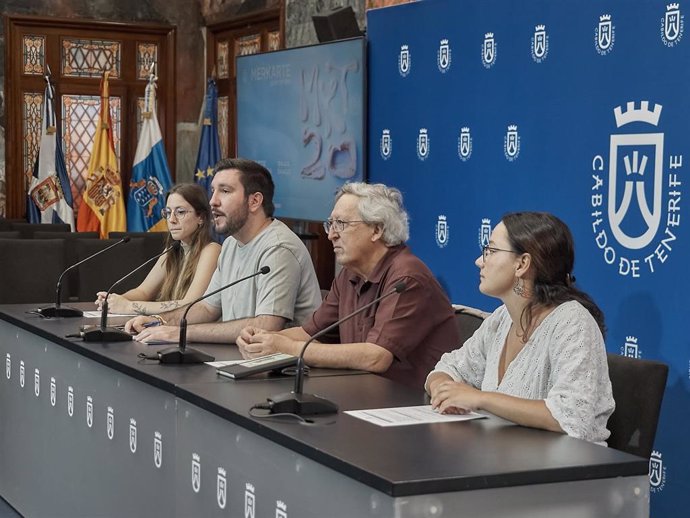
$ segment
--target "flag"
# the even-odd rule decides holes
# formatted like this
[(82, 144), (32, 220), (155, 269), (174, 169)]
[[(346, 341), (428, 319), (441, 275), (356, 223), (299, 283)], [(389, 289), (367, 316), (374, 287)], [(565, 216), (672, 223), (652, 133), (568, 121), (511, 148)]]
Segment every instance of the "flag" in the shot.
[(151, 74), (149, 82), (146, 88), (142, 127), (139, 141), (136, 150), (127, 206), (127, 223), (129, 231), (143, 232), (148, 231), (167, 231), (166, 221), (161, 212), (165, 205), (165, 196), (172, 183), (156, 112), (155, 76)]
[(78, 231), (100, 231), (100, 238), (106, 238), (111, 231), (126, 231), (126, 219), (120, 173), (118, 170), (112, 135), (111, 119), (110, 114), (108, 77), (110, 72), (105, 72), (101, 85), (101, 108), (87, 174), (86, 186), (83, 196), (83, 202), (78, 213), (77, 224)]
[(205, 189), (210, 199), (210, 190), (214, 166), (220, 160), (221, 155), (217, 127), (217, 99), (218, 97), (216, 84), (214, 79), (208, 79), (201, 135), (195, 170), (195, 181)]
[(27, 214), (29, 223), (65, 223), (70, 225), (73, 232), (75, 228), (74, 217), (72, 206), (73, 199), (65, 164), (60, 135), (57, 126), (54, 105), (54, 89), (50, 81), (50, 76), (45, 75), (46, 83), (41, 137), (39, 151), (31, 178), (27, 200)]

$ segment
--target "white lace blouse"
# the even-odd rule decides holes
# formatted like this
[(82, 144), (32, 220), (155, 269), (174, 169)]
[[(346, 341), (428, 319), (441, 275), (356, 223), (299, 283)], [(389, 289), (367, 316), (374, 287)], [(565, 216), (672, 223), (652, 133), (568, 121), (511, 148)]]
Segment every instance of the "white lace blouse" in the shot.
[(530, 339), (508, 367), (500, 384), (498, 380), (499, 361), (511, 324), (511, 319), (506, 307), (502, 306), (489, 316), (471, 338), (459, 349), (443, 355), (433, 371), (445, 372), (457, 381), (462, 381), (484, 391), (493, 391), (531, 400), (544, 400), (548, 409), (564, 431), (570, 436), (604, 444), (610, 433), (606, 427), (608, 419), (615, 407), (608, 370), (605, 345), (596, 321), (582, 305), (575, 301), (570, 301), (555, 308), (538, 326)]

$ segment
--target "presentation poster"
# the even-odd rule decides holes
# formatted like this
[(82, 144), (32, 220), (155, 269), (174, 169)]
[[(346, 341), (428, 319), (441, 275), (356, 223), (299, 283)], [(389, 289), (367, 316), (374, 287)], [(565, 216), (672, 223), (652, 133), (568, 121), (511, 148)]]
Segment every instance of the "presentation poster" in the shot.
[(334, 195), (342, 184), (348, 181), (361, 181), (364, 177), (365, 45), (362, 37), (325, 44), (241, 57), (237, 61), (237, 142), (238, 156), (259, 161), (271, 171), (276, 187), (276, 216), (315, 221), (327, 219), (332, 208)]

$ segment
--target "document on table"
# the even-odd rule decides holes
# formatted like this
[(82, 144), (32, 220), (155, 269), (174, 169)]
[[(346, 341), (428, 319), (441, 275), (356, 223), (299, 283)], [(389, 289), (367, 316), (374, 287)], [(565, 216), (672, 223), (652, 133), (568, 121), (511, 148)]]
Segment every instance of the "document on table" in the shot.
[[(95, 310), (91, 311), (85, 311), (83, 312), (83, 316), (87, 318), (101, 318), (101, 311), (99, 310)], [(138, 316), (135, 314), (124, 314), (114, 313), (110, 313), (109, 312), (108, 317), (113, 317)]]
[(442, 414), (432, 409), (431, 405), (418, 406), (388, 408), (363, 410), (345, 411), (345, 413), (357, 418), (364, 420), (376, 425), (385, 427), (411, 425), (417, 424), (450, 422), (470, 420), (484, 418), (488, 416), (473, 412), (464, 415), (448, 414)]

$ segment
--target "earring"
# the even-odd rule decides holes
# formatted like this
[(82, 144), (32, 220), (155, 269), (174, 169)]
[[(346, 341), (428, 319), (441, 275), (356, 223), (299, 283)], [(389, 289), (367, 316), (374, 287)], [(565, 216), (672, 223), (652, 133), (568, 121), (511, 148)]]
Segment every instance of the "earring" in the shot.
[(517, 277), (515, 283), (513, 287), (513, 292), (518, 296), (527, 298), (529, 295), (527, 294), (527, 290), (524, 284), (525, 284), (523, 279), (519, 277)]

